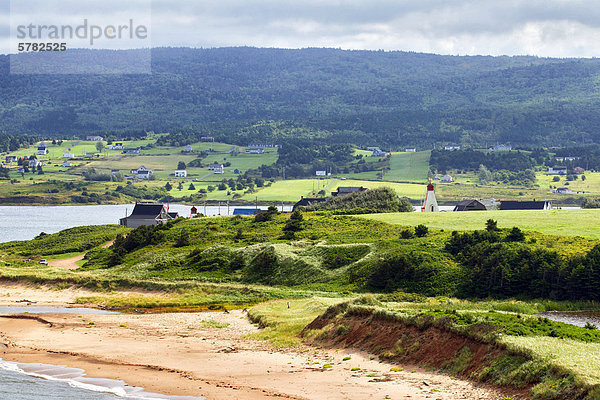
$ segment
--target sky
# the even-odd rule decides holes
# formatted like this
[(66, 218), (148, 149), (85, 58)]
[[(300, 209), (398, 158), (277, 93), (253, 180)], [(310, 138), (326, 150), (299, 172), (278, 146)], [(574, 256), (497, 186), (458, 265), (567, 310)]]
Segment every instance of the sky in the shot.
[[(111, 0), (11, 0), (0, 0), (0, 52), (9, 52), (15, 21), (32, 21), (39, 24), (70, 23), (75, 24), (84, 17), (102, 26), (131, 18), (148, 22), (150, 35), (141, 45), (205, 47), (244, 46), (291, 48), (324, 47), (348, 49), (397, 50), (456, 55), (532, 55), (544, 57), (600, 57), (600, 8), (597, 0), (303, 0), (225, 0), (209, 1), (187, 0), (121, 0), (111, 5)], [(129, 47), (131, 43), (114, 41), (97, 46), (118, 48)], [(73, 42), (70, 46), (85, 47), (87, 42)]]

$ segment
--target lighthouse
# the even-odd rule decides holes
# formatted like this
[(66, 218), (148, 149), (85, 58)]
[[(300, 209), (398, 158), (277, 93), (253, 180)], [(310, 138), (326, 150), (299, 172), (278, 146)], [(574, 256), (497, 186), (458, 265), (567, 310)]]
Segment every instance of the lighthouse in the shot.
[(438, 212), (439, 210), (438, 204), (436, 198), (433, 184), (430, 182), (427, 186), (427, 191), (425, 199), (423, 205), (421, 209), (422, 212)]

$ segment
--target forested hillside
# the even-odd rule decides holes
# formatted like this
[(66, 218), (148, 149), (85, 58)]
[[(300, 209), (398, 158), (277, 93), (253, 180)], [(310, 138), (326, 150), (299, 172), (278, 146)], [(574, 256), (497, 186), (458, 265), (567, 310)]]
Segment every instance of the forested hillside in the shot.
[[(532, 57), (459, 57), (400, 52), (366, 51), (346, 51), (334, 49), (309, 49), (297, 50), (241, 48), (194, 49), (178, 48), (153, 49), (153, 73), (148, 75), (14, 75), (8, 74), (9, 56), (0, 56), (0, 130), (8, 133), (54, 136), (72, 136), (95, 132), (128, 133), (143, 130), (174, 133), (177, 141), (210, 134), (224, 140), (242, 142), (250, 140), (282, 140), (286, 137), (325, 138), (329, 141), (386, 146), (416, 146), (422, 148), (449, 142), (482, 145), (510, 142), (514, 145), (566, 145), (600, 143), (600, 100), (597, 81), (600, 76), (600, 61), (593, 59), (544, 59)], [(91, 56), (88, 50), (70, 50), (67, 55), (74, 61)], [(108, 51), (95, 51), (93, 56), (110, 58), (115, 53)]]

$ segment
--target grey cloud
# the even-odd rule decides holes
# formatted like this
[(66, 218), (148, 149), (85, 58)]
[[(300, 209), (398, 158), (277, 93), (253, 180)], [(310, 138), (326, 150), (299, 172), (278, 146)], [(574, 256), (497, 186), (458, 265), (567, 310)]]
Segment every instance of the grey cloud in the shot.
[[(218, 1), (170, 0), (152, 0), (152, 38), (154, 46), (193, 46), (200, 47), (248, 45), (266, 47), (328, 47), (405, 50), (459, 54), (530, 54), (560, 56), (592, 56), (600, 53), (600, 10), (594, 0), (341, 0), (222, 0)], [(110, 1), (63, 0), (54, 17), (66, 18), (86, 12), (92, 15), (104, 15), (134, 13), (141, 7), (146, 7), (148, 0), (131, 0), (123, 2), (115, 9)], [(7, 34), (0, 21), (0, 41)], [(52, 0), (23, 0), (42, 4)], [(6, 11), (0, 6), (0, 15), (6, 16)]]

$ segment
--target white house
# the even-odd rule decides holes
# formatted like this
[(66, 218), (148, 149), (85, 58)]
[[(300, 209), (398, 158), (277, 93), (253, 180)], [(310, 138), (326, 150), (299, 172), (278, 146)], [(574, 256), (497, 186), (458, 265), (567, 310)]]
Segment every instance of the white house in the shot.
[(111, 150), (123, 150), (124, 148), (124, 147), (123, 143), (115, 143), (114, 145), (108, 146), (108, 149)]
[(216, 162), (213, 163), (208, 165), (208, 167), (207, 167), (209, 171), (214, 171), (216, 169), (223, 168), (223, 165), (220, 164)]
[(416, 148), (407, 148), (406, 147), (405, 152), (416, 152)]
[(138, 179), (149, 179), (153, 172), (152, 170), (148, 169), (145, 166), (141, 166), (137, 169), (132, 169), (130, 172), (135, 175)]
[(372, 157), (384, 157), (388, 154), (384, 151), (383, 151), (379, 148), (375, 148), (372, 153)]
[(246, 148), (245, 151), (246, 154), (262, 154), (265, 152), (264, 149), (265, 148)]
[(501, 145), (496, 145), (492, 147), (489, 148), (490, 153), (491, 152), (506, 151), (510, 151), (512, 150), (512, 146), (503, 144), (499, 144)]
[(123, 149), (122, 153), (125, 154), (139, 154), (140, 152), (140, 148), (135, 148), (137, 149)]
[(188, 145), (185, 146), (183, 150), (185, 152), (193, 152), (193, 150), (192, 146), (188, 144)]
[(453, 182), (453, 178), (449, 175), (444, 175), (441, 179), (442, 182)]
[(102, 141), (105, 139), (101, 136), (87, 136), (86, 139), (88, 141)]
[(316, 176), (326, 176), (327, 174), (325, 170), (317, 170), (315, 173)]
[(72, 167), (72, 163), (71, 163), (67, 161), (66, 161), (62, 163), (62, 167)]
[(42, 164), (40, 162), (35, 158), (30, 158), (28, 164), (30, 168), (35, 168)]
[(176, 170), (175, 173), (175, 177), (187, 177), (187, 171), (185, 170)]
[(73, 153), (67, 152), (62, 155), (62, 158), (66, 158), (71, 159), (75, 157)]
[(446, 145), (444, 148), (444, 150), (449, 151), (460, 150), (461, 148), (461, 146), (457, 145)]
[(567, 167), (565, 166), (555, 166), (553, 167), (549, 167), (548, 170), (548, 175), (567, 175)]
[(45, 143), (44, 142), (40, 142), (37, 149), (37, 155), (46, 155), (47, 153), (47, 148)]

